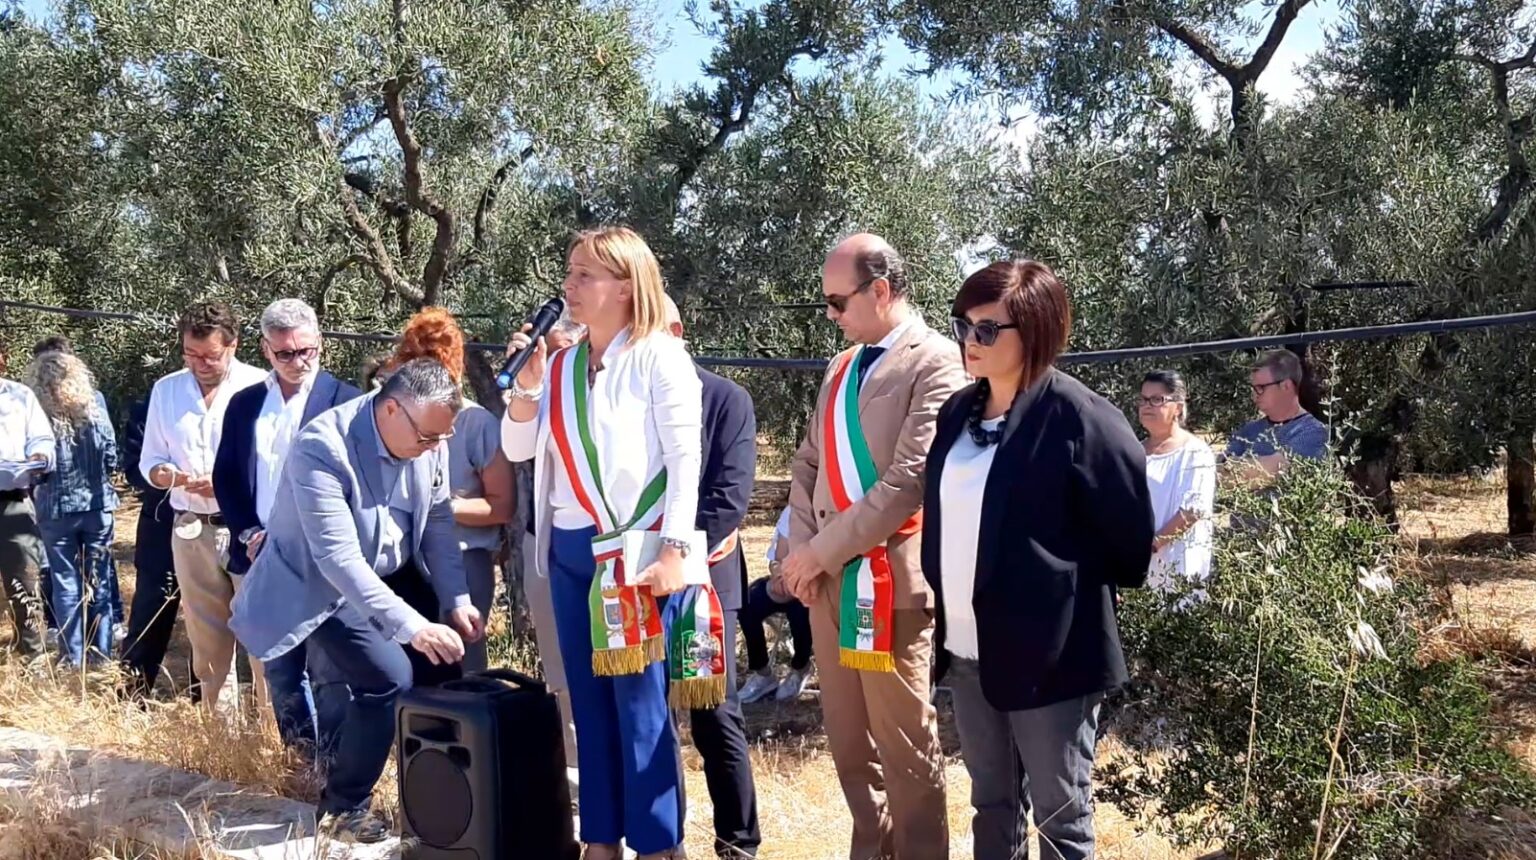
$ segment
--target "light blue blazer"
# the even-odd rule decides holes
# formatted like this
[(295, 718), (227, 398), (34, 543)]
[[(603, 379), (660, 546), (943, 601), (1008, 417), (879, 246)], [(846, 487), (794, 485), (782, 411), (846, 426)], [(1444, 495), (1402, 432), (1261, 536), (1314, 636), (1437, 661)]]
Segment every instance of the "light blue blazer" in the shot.
[[(380, 578), (394, 572), (376, 570), (382, 522), (388, 518), (389, 488), (383, 485), (379, 445), (372, 417), (375, 394), (350, 401), (317, 416), (300, 431), (285, 462), (264, 544), (232, 604), (231, 629), (252, 654), (265, 661), (280, 656), (306, 639), (320, 624), (338, 612), (362, 618), (384, 637), (403, 643), (430, 622), (398, 596)], [(406, 463), (409, 498), (415, 501), (409, 556), (431, 584), (445, 615), (452, 609), (471, 605), (451, 507), (446, 445)]]

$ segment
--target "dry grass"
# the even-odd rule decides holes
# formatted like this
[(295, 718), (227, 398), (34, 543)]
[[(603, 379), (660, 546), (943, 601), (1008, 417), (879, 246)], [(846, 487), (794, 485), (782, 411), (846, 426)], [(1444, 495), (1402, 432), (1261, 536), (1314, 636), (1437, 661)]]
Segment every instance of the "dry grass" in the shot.
[[(1510, 658), (1498, 692), (1501, 712), (1522, 737), (1517, 751), (1536, 770), (1536, 673), (1520, 668), (1536, 651), (1536, 561), (1495, 536), (1502, 527), (1502, 481), (1495, 479), (1410, 479), (1403, 484), (1404, 534), (1419, 561), (1453, 592), (1463, 627), (1456, 635)], [(238, 723), (207, 719), (177, 696), (167, 696), (140, 709), (100, 693), (100, 681), (61, 676), (34, 679), (11, 664), (0, 664), (0, 722), (115, 754), (166, 764), (297, 799), (313, 799), (315, 784), (281, 748), (268, 721), (253, 719)], [(845, 857), (850, 824), (823, 735), (814, 694), (799, 703), (749, 706), (748, 718), (767, 860), (828, 860)], [(40, 796), (0, 801), (0, 860), (131, 858), (173, 859), (120, 841), (95, 842), (63, 810), (57, 798)], [(1449, 835), (1442, 857), (1536, 860), (1536, 817), (1513, 809), (1495, 821), (1471, 822)], [(1100, 855), (1108, 860), (1170, 860), (1197, 857), (1201, 851), (1176, 849), (1104, 803), (1098, 809)], [(763, 554), (788, 490), (784, 475), (761, 476), (743, 539), (754, 576), (764, 572)], [(955, 858), (970, 858), (968, 781), (955, 746), (951, 719), (943, 714), (950, 818)], [(685, 755), (689, 809), (686, 840), (693, 856), (710, 856), (711, 810), (698, 755), (690, 746)], [(162, 688), (180, 689), (187, 683), (184, 639), (179, 634)], [(131, 549), (117, 547), (125, 590), (132, 586)], [(117, 534), (132, 535), (135, 510), (122, 511)], [(391, 767), (377, 796), (387, 803), (395, 791)], [(1118, 745), (1112, 737), (1101, 745), (1100, 758), (1114, 758)]]

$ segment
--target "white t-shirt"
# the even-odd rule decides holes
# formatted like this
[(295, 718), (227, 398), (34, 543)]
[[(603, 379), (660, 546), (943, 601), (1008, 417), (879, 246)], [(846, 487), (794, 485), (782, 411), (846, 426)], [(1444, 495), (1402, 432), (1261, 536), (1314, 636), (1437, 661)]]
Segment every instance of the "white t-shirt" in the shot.
[(1149, 569), (1147, 587), (1163, 591), (1174, 589), (1178, 579), (1204, 581), (1210, 574), (1213, 543), (1213, 515), (1217, 467), (1216, 458), (1211, 448), (1198, 438), (1192, 438), (1182, 446), (1171, 452), (1146, 456), (1146, 472), (1153, 504), (1155, 529), (1159, 531), (1182, 510), (1198, 514), (1201, 518), (1185, 532), (1182, 538), (1166, 545), (1153, 556)]
[[(941, 551), (940, 557), (946, 629), (945, 648), (956, 657), (975, 660), (979, 657), (976, 624), (972, 602), (977, 569), (977, 550), (984, 488), (999, 445), (978, 446), (966, 431), (960, 435), (947, 455), (940, 484), (940, 498), (942, 510)], [(981, 422), (985, 429), (994, 430), (1001, 426), (1005, 416)]]

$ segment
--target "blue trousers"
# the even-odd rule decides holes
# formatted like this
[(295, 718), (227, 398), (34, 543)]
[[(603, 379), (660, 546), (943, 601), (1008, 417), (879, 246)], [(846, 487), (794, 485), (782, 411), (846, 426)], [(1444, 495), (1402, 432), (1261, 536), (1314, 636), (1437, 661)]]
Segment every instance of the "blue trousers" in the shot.
[(76, 668), (84, 662), (100, 665), (111, 656), (113, 618), (109, 584), (113, 515), (111, 511), (98, 510), (52, 518), (39, 518), (39, 527), (49, 559), (50, 599), (60, 626), (60, 646), (63, 661)]
[(663, 852), (681, 844), (684, 801), (679, 743), (667, 700), (667, 679), (664, 663), (651, 664), (643, 673), (610, 677), (593, 675), (589, 595), (595, 567), (591, 544), (596, 529), (553, 530), (550, 551), (550, 583), (561, 654), (564, 660), (577, 740), (581, 841), (591, 844), (625, 844), (640, 854)]
[(306, 641), (280, 656), (263, 663), (271, 701), (280, 735), (286, 746), (313, 760), (326, 761), (334, 753), (336, 738), (346, 715), (352, 694), (339, 671), (321, 648), (312, 646)]
[[(370, 621), (347, 604), (316, 628), (304, 642), (327, 658), (337, 674), (350, 685), (350, 693), (318, 807), (321, 814), (369, 809), (371, 795), (394, 746), (396, 702), (401, 694), (415, 686), (433, 686), (461, 675), (461, 664), (434, 666), (418, 651), (383, 637)], [(410, 560), (383, 582), (428, 620), (439, 618), (438, 604), (430, 585)]]

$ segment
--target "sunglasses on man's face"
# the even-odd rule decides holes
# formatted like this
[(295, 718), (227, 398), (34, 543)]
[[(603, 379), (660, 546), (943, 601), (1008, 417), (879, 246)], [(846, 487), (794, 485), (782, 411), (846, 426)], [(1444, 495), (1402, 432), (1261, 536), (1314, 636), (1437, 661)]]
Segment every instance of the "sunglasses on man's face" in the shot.
[(310, 347), (287, 350), (279, 350), (271, 347), (269, 342), (268, 347), (274, 360), (280, 363), (288, 364), (298, 360), (308, 362), (313, 360), (319, 353), (319, 347)]
[(840, 314), (846, 312), (848, 302), (854, 296), (867, 290), (872, 283), (880, 278), (876, 277), (867, 279), (859, 284), (850, 294), (824, 294), (825, 302), (828, 308)]
[(1262, 396), (1267, 389), (1280, 385), (1289, 380), (1279, 380), (1256, 384), (1250, 384), (1250, 388), (1254, 397)]
[(995, 344), (1001, 331), (1019, 328), (1016, 323), (1003, 324), (990, 320), (985, 320), (974, 323), (964, 317), (953, 317), (951, 321), (953, 338), (961, 344), (973, 336), (977, 344), (984, 347), (989, 347)]

